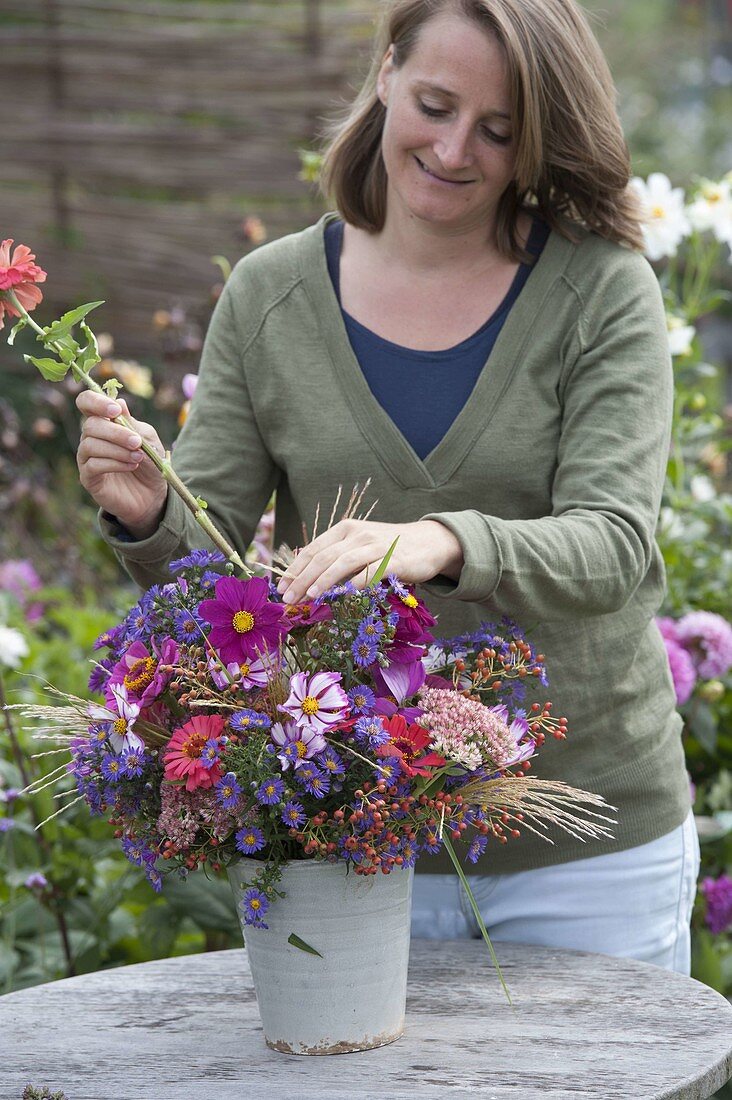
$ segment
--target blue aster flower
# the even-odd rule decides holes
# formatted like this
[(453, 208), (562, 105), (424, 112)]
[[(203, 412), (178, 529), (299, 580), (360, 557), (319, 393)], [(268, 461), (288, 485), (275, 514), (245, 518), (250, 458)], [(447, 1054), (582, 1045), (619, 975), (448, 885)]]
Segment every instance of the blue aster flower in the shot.
[(325, 750), (316, 757), (317, 765), (333, 777), (345, 775), (345, 766), (341, 757), (332, 747), (328, 746)]
[(206, 741), (204, 748), (201, 753), (200, 760), (202, 766), (209, 770), (219, 761), (219, 755), (220, 747), (218, 738), (213, 738)]
[(372, 712), (375, 704), (375, 695), (370, 687), (363, 685), (358, 685), (348, 691), (347, 694), (351, 707), (352, 712), (358, 715), (364, 715)]
[(375, 748), (383, 744), (388, 741), (389, 735), (382, 722), (379, 716), (365, 716), (357, 720), (354, 726), (354, 732), (358, 740), (367, 743), (370, 747)]
[(401, 775), (400, 763), (398, 757), (387, 757), (380, 760), (378, 765), (374, 771), (374, 775), (377, 781), (384, 780), (389, 785), (395, 783)]
[(441, 850), (442, 842), (435, 829), (427, 829), (421, 833), (422, 843), (422, 850), (430, 854), (436, 854)]
[(313, 765), (302, 767), (294, 774), (302, 784), (306, 792), (317, 798), (322, 798), (329, 792), (331, 783), (330, 775)]
[(176, 640), (183, 642), (194, 643), (200, 642), (206, 624), (196, 611), (186, 610), (176, 610), (173, 614), (173, 630)]
[(282, 778), (272, 776), (264, 780), (256, 791), (255, 796), (258, 802), (263, 805), (273, 805), (280, 802), (285, 789), (285, 784)]
[(271, 720), (267, 715), (251, 709), (244, 709), (234, 713), (229, 720), (230, 727), (238, 733), (249, 733), (256, 730), (260, 731), (269, 729), (271, 726)]
[(121, 774), (128, 778), (139, 777), (142, 773), (145, 765), (147, 761), (144, 754), (141, 750), (131, 749), (122, 754), (123, 766), (121, 770)]
[(225, 809), (232, 809), (236, 808), (241, 792), (241, 788), (236, 779), (235, 773), (231, 772), (227, 772), (215, 785), (217, 799)]
[(370, 615), (360, 623), (358, 630), (357, 636), (377, 641), (383, 636), (385, 630), (385, 626), (381, 618), (374, 615)]
[(160, 893), (162, 889), (162, 876), (159, 871), (149, 864), (147, 864), (145, 868), (146, 877), (156, 893)]
[(101, 770), (103, 777), (111, 782), (116, 783), (123, 773), (124, 765), (124, 761), (122, 757), (108, 752), (103, 758), (101, 766)]
[(403, 860), (402, 867), (407, 868), (414, 867), (420, 849), (416, 841), (407, 838), (403, 838), (399, 845), (399, 852)]
[(227, 561), (224, 555), (221, 551), (215, 550), (211, 551), (203, 549), (193, 549), (191, 553), (180, 559), (170, 562), (169, 569), (172, 572), (176, 572), (181, 569), (199, 567), (204, 567), (214, 563)]
[(201, 588), (207, 591), (215, 591), (215, 586), (218, 580), (221, 579), (221, 574), (207, 569), (200, 577), (198, 582)]
[(280, 817), (286, 826), (296, 828), (305, 822), (307, 818), (301, 803), (295, 800), (291, 800), (286, 803)]
[(235, 844), (237, 849), (245, 855), (250, 855), (259, 851), (266, 846), (266, 841), (262, 830), (255, 826), (246, 826), (235, 833)]
[(113, 659), (108, 658), (96, 664), (89, 675), (88, 684), (89, 691), (93, 693), (101, 693), (109, 677), (111, 669), (114, 663)]
[(481, 834), (476, 834), (471, 841), (467, 853), (467, 858), (471, 863), (475, 864), (485, 851), (488, 841), (488, 836)]
[(266, 929), (268, 926), (264, 923), (263, 918), (269, 908), (270, 903), (265, 894), (254, 886), (246, 891), (242, 900), (239, 906), (244, 918), (245, 924), (255, 927)]
[(130, 862), (140, 866), (145, 862), (145, 846), (140, 840), (129, 837), (124, 837), (121, 841), (121, 845), (124, 853)]
[(351, 651), (356, 665), (363, 668), (369, 666), (375, 661), (378, 651), (378, 641), (359, 634), (351, 645)]

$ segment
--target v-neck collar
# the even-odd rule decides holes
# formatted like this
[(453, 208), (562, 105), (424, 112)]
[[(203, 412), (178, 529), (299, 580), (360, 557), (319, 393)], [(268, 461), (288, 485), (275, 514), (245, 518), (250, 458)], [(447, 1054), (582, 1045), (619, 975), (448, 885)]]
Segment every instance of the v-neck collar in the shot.
[(301, 235), (300, 264), (301, 276), (329, 354), (354, 418), (362, 433), (394, 480), (402, 487), (432, 489), (449, 481), (493, 416), (521, 358), (523, 350), (533, 334), (544, 298), (561, 274), (569, 259), (572, 243), (552, 230), (519, 296), (512, 306), (487, 360), (465, 404), (437, 446), (423, 460), (419, 457), (392, 419), (373, 395), (350, 343), (339, 303), (328, 271), (323, 232), (327, 223), (340, 215), (330, 211)]

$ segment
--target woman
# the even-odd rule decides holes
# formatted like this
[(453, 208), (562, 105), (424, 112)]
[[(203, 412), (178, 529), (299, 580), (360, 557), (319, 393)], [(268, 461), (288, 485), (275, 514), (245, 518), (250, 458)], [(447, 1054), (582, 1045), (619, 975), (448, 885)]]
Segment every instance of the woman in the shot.
[[(641, 254), (638, 215), (628, 192), (629, 165), (606, 65), (581, 13), (570, 0), (391, 0), (379, 35), (372, 72), (348, 117), (337, 127), (326, 155), (324, 182), (340, 213), (258, 250), (237, 264), (211, 321), (192, 410), (175, 449), (175, 467), (241, 553), (272, 491), (277, 488), (277, 538), (296, 546), (320, 503), (327, 511), (339, 488), (371, 477), (376, 506), (370, 520), (341, 522), (306, 546), (279, 584), (287, 603), (312, 597), (347, 576), (360, 583), (398, 535), (393, 572), (419, 586), (447, 636), (508, 614), (526, 628), (547, 659), (554, 707), (570, 720), (570, 740), (545, 746), (534, 771), (603, 794), (619, 813), (612, 842), (586, 844), (560, 833), (549, 843), (531, 833), (484, 856), (471, 882), (492, 937), (626, 955), (689, 973), (689, 917), (699, 862), (678, 718), (663, 644), (653, 619), (662, 599), (665, 574), (654, 536), (668, 448), (672, 394), (663, 309), (656, 280)], [(203, 542), (200, 530), (138, 449), (141, 436), (163, 450), (151, 426), (136, 422), (138, 437), (108, 419), (127, 407), (84, 392), (77, 401), (86, 418), (78, 458), (82, 482), (102, 508), (102, 529), (132, 576), (144, 586), (164, 578), (168, 562)], [(414, 932), (420, 936), (469, 936), (478, 932), (449, 864), (423, 857), (415, 887)]]

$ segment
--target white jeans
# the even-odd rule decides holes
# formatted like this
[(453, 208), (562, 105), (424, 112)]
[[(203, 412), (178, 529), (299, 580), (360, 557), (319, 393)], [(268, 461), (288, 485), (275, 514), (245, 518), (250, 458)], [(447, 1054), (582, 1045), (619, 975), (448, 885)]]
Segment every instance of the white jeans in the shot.
[[(623, 851), (517, 873), (467, 876), (491, 940), (514, 942), (582, 950), (636, 959), (688, 975), (690, 970), (690, 921), (700, 863), (699, 843), (692, 812), (682, 826), (655, 841)], [(481, 935), (467, 896), (455, 874), (416, 874), (414, 881), (411, 935), (433, 939), (477, 938)]]

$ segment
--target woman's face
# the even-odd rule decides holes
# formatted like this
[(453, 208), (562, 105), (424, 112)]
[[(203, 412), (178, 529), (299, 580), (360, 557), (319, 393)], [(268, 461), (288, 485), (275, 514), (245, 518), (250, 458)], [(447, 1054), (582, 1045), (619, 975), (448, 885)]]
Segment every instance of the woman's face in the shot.
[(378, 77), (377, 93), (387, 108), (381, 148), (388, 177), (387, 210), (393, 214), (395, 206), (414, 218), (455, 231), (491, 224), (501, 195), (513, 177), (515, 160), (506, 65), (501, 47), (493, 35), (455, 13), (442, 13), (425, 24), (408, 59), (399, 69), (393, 65), (392, 50), (388, 51)]

